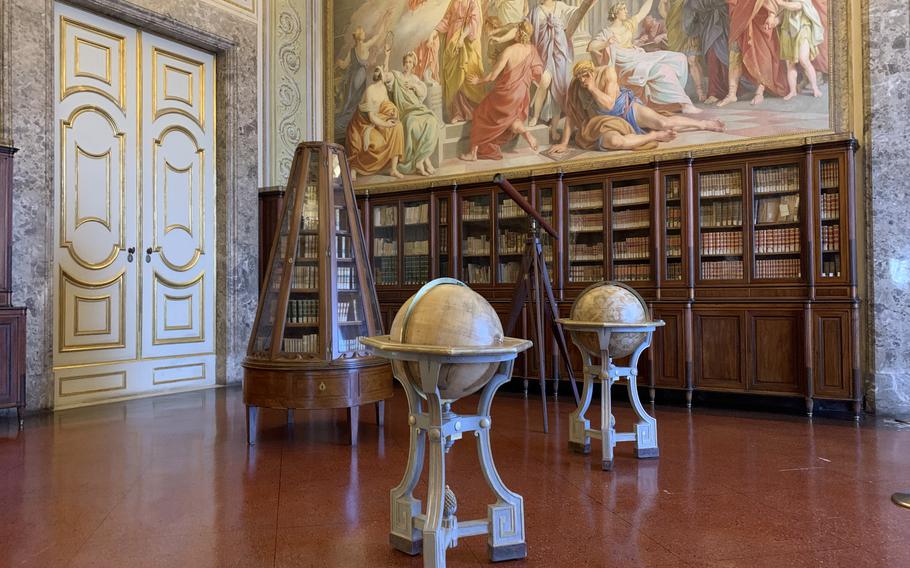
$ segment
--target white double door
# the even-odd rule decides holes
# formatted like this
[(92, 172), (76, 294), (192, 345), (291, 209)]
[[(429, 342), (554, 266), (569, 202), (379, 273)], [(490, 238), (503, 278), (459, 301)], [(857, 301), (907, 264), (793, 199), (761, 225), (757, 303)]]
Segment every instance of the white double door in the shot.
[(64, 4), (55, 4), (55, 102), (56, 121), (54, 309), (53, 355), (56, 409), (166, 390), (207, 386), (215, 383), (215, 289), (214, 56)]

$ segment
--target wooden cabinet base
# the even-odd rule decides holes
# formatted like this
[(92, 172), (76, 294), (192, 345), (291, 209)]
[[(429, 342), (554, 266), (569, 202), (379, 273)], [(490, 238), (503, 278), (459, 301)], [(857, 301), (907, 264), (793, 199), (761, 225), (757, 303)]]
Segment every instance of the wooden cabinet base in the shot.
[(255, 444), (256, 420), (259, 407), (288, 410), (288, 422), (293, 420), (292, 409), (348, 409), (352, 445), (356, 444), (359, 407), (363, 405), (376, 404), (377, 424), (381, 426), (384, 406), (383, 401), (393, 395), (393, 385), (390, 365), (380, 360), (365, 360), (362, 364), (345, 366), (317, 366), (306, 368), (283, 369), (271, 362), (259, 363), (248, 359), (244, 364), (243, 396), (247, 411), (247, 431), (249, 444)]

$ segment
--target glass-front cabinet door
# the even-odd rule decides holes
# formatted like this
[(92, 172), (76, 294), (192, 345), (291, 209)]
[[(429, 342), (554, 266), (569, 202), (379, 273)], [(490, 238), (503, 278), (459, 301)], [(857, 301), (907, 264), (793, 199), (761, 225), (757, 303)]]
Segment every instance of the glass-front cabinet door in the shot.
[(567, 195), (568, 223), (568, 282), (582, 284), (600, 281), (604, 275), (604, 191), (603, 184), (599, 182), (568, 185)]
[(372, 230), (374, 273), (374, 278), (376, 286), (393, 286), (398, 285), (398, 274), (399, 254), (398, 247), (399, 239), (398, 202), (390, 204), (377, 204), (372, 207)]
[[(549, 187), (538, 189), (538, 200), (537, 207), (538, 211), (541, 215), (552, 227), (558, 231), (555, 223), (554, 190)], [(542, 252), (545, 262), (550, 282), (554, 284), (556, 280), (555, 269), (555, 254), (554, 239), (546, 231), (540, 230), (540, 237)]]
[(403, 220), (402, 226), (403, 236), (403, 286), (420, 286), (429, 281), (430, 277), (430, 204), (428, 199), (403, 202), (402, 210)]
[(800, 279), (802, 272), (800, 194), (801, 171), (798, 164), (758, 166), (752, 169), (752, 200), (753, 241), (752, 248), (754, 261), (752, 276), (754, 280), (791, 280)]
[(698, 173), (699, 233), (699, 273), (701, 281), (740, 281), (744, 280), (743, 219), (743, 173), (741, 169)]
[[(513, 283), (517, 281), (521, 265), (525, 244), (530, 228), (529, 216), (504, 192), (497, 192), (497, 271), (497, 283)], [(527, 191), (521, 191), (521, 195), (525, 200), (529, 200)]]
[(684, 280), (684, 264), (683, 257), (684, 245), (682, 191), (682, 173), (663, 175), (664, 223), (663, 231), (664, 235), (664, 244), (663, 248), (664, 258), (664, 280), (668, 282), (680, 282)]
[(451, 250), (450, 244), (452, 236), (451, 232), (450, 219), (451, 207), (449, 198), (445, 197), (441, 197), (436, 199), (437, 219), (437, 230), (436, 234), (437, 242), (436, 248), (437, 254), (437, 277), (448, 277), (452, 276), (451, 262), (450, 260)]
[(652, 280), (651, 273), (650, 237), (651, 225), (651, 183), (648, 177), (613, 181), (611, 185), (611, 223), (612, 249), (611, 253), (612, 267), (612, 279), (629, 282)]
[(845, 262), (844, 245), (847, 241), (844, 221), (847, 209), (843, 199), (846, 194), (846, 183), (842, 160), (836, 157), (817, 159), (816, 175), (819, 199), (816, 217), (818, 221), (818, 258), (819, 272), (818, 277), (820, 282), (839, 282), (847, 277), (847, 269)]
[(490, 284), (492, 280), (492, 268), (491, 259), (492, 255), (491, 238), (492, 217), (491, 198), (491, 193), (488, 191), (480, 194), (468, 195), (461, 198), (460, 203), (462, 274), (462, 280), (469, 284)]

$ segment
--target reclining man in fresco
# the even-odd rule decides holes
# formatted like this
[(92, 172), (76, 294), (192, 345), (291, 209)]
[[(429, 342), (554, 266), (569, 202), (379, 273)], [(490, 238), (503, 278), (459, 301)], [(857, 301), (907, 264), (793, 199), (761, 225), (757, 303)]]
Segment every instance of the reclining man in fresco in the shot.
[(624, 150), (656, 148), (658, 142), (668, 142), (674, 140), (680, 131), (702, 130), (720, 132), (725, 130), (725, 124), (718, 120), (700, 120), (678, 115), (665, 116), (643, 105), (628, 88), (620, 87), (615, 65), (596, 66), (590, 61), (581, 61), (573, 67), (573, 79), (569, 87), (568, 118), (561, 142), (551, 147), (548, 153), (557, 156), (566, 152), (574, 132), (577, 147), (587, 150)]
[(386, 85), (386, 71), (390, 50), (386, 48), (386, 65), (375, 67), (372, 76), (372, 82), (365, 90), (361, 101), (347, 129), (347, 147), (351, 169), (357, 174), (372, 175), (387, 171), (388, 175), (397, 178), (405, 177), (398, 169), (399, 163), (404, 154), (404, 131), (400, 119), (399, 109), (390, 100)]

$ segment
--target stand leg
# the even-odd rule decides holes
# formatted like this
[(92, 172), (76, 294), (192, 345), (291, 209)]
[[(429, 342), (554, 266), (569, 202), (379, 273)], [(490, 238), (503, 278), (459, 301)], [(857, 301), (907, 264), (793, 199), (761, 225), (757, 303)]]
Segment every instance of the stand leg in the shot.
[(22, 407), (17, 405), (16, 410), (18, 427), (19, 431), (24, 429), (24, 418), (22, 414)]
[(649, 390), (650, 404), (654, 404), (655, 403), (656, 395), (656, 389), (652, 386)]
[[(584, 417), (592, 401), (594, 376), (586, 370), (583, 374), (583, 389), (581, 395), (579, 404), (575, 411), (570, 415), (569, 422), (569, 446), (570, 450), (586, 454), (591, 451), (590, 438), (586, 433), (586, 429), (590, 428), (590, 421)], [(590, 358), (585, 355), (585, 366), (590, 365)]]
[(636, 454), (638, 458), (655, 458), (659, 456), (656, 420), (646, 412), (639, 398), (637, 384), (637, 374), (633, 374), (627, 377), (627, 382), (629, 398), (635, 412), (639, 419), (635, 426), (635, 432)]
[(349, 424), (351, 445), (353, 446), (357, 444), (359, 420), (359, 406), (354, 406), (347, 409), (347, 417)]
[(500, 385), (507, 381), (511, 373), (512, 361), (501, 367), (494, 379), (485, 387), (478, 405), (478, 415), (481, 419), (481, 428), (476, 433), (478, 440), (478, 456), (485, 479), (497, 499), (496, 503), (488, 506), (489, 533), (488, 540), (488, 553), (491, 561), (495, 562), (523, 558), (527, 557), (527, 548), (525, 538), (523, 501), (522, 497), (506, 488), (493, 462), (490, 441), (490, 430), (491, 426), (490, 409), (493, 396)]
[(426, 522), (423, 531), (423, 552), (425, 568), (445, 567), (445, 553), (448, 546), (449, 535), (442, 525), (443, 519), (446, 486), (445, 481), (445, 438), (442, 434), (442, 404), (437, 394), (427, 394), (427, 403), (430, 417), (429, 446), (429, 461)]
[(532, 278), (535, 325), (535, 331), (536, 339), (534, 348), (538, 356), (538, 362), (539, 380), (543, 417), (543, 429), (544, 433), (548, 433), (548, 416), (545, 377), (546, 372), (544, 351), (543, 312), (540, 274), (537, 254), (533, 258), (533, 271)]
[(807, 417), (811, 418), (813, 416), (814, 408), (814, 399), (808, 396), (805, 400)]
[(247, 442), (250, 446), (254, 445), (256, 440), (256, 428), (257, 424), (258, 408), (254, 406), (247, 405), (246, 410)]
[[(615, 445), (615, 422), (612, 413), (611, 394), (612, 378), (607, 376), (607, 373), (601, 373), (601, 423), (602, 445), (602, 471), (611, 471), (613, 467), (613, 453)], [(603, 365), (605, 369), (609, 364), (609, 359)]]
[(687, 390), (686, 393), (686, 405), (687, 409), (692, 409), (693, 391), (691, 390)]
[[(410, 448), (407, 465), (401, 482), (390, 491), (391, 513), (391, 527), (389, 540), (392, 547), (409, 555), (419, 554), (423, 547), (422, 532), (414, 527), (414, 518), (421, 514), (422, 503), (413, 496), (413, 492), (419, 480), (423, 468), (426, 438), (426, 432), (416, 427), (416, 417), (422, 413), (422, 400), (410, 383), (400, 380), (408, 399), (410, 432)], [(396, 369), (395, 377), (400, 376)], [(395, 361), (393, 368), (399, 364)]]
[(287, 422), (290, 427), (294, 424), (294, 409), (287, 409)]
[(375, 403), (376, 417), (376, 424), (380, 427), (384, 425), (384, 401), (379, 401)]

